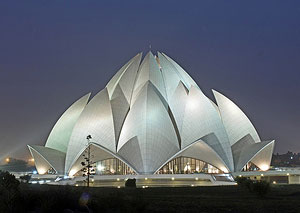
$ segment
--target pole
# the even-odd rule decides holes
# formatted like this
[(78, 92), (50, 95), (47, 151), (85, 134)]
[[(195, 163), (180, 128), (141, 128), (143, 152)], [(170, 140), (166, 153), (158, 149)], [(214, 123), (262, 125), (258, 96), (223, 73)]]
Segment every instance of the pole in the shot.
[(88, 143), (88, 167), (87, 165), (88, 169), (88, 174), (87, 172), (88, 176), (87, 183), (87, 187), (89, 187), (90, 179), (90, 146)]
[(88, 144), (88, 149), (87, 164), (87, 187), (89, 187), (90, 183), (90, 169), (91, 165), (90, 160), (90, 139), (92, 138), (91, 135), (88, 135), (87, 138), (88, 142), (87, 146)]

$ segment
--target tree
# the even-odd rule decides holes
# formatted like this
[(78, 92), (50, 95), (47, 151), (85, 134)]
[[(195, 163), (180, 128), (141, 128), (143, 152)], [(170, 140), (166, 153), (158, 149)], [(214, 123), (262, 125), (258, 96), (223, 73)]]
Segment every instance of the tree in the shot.
[(16, 177), (8, 172), (6, 172), (0, 171), (0, 211), (3, 212), (11, 212), (16, 208), (15, 204), (19, 201), (17, 200), (20, 199), (20, 193), (19, 188), (20, 182), (15, 178)]
[(94, 174), (95, 174), (95, 170), (93, 166), (94, 162), (90, 159), (94, 156), (91, 156), (91, 148), (90, 139), (92, 139), (91, 135), (88, 135), (86, 139), (88, 140), (87, 147), (83, 155), (84, 159), (84, 161), (80, 164), (84, 167), (80, 170), (83, 172), (83, 177), (88, 177), (86, 178), (87, 186), (88, 188), (90, 184), (90, 176)]

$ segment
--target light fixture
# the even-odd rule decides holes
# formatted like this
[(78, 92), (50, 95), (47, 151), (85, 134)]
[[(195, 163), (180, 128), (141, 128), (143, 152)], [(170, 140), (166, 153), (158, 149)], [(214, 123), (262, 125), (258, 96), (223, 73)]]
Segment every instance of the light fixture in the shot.
[(47, 172), (46, 169), (42, 168), (38, 170), (38, 173), (42, 175), (46, 173)]
[(72, 169), (69, 173), (69, 177), (73, 177), (75, 175), (76, 171), (77, 170)]
[(224, 173), (228, 173), (228, 169), (224, 167), (221, 168), (221, 169)]
[(265, 164), (264, 164), (260, 166), (260, 169), (263, 171), (267, 171), (269, 169), (269, 165)]
[(105, 167), (100, 164), (97, 166), (97, 170), (99, 171), (103, 171)]

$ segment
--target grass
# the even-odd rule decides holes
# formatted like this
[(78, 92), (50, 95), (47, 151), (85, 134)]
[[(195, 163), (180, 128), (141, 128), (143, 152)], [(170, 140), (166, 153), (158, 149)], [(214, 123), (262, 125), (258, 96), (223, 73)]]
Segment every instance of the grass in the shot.
[(194, 187), (184, 188), (161, 188), (131, 189), (123, 188), (119, 189), (115, 188), (91, 188), (67, 186), (33, 185), (21, 185), (20, 191), (22, 195), (23, 211), (40, 212), (62, 212), (67, 211), (88, 212), (87, 207), (94, 212), (300, 212), (300, 185), (273, 185), (270, 192), (263, 198), (251, 193), (244, 189), (237, 186)]

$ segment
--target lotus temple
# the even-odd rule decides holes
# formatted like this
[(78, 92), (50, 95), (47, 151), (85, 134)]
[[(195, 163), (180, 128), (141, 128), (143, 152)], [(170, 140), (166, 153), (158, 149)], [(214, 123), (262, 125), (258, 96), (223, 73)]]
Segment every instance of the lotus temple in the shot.
[(71, 178), (81, 178), (84, 174), (84, 169), (87, 158), (87, 148), (90, 152), (89, 161), (91, 165), (91, 171), (95, 179), (120, 181), (122, 179), (133, 177), (147, 181), (151, 179), (174, 181), (176, 179), (184, 180), (189, 179), (225, 180), (231, 174), (237, 172), (264, 171), (269, 169), (274, 146), (274, 140), (262, 140), (251, 122), (239, 107), (219, 91), (212, 90), (215, 100), (209, 99), (201, 90), (197, 84), (181, 66), (165, 54), (158, 52), (156, 56), (150, 52), (142, 58), (142, 53), (138, 54), (125, 64), (112, 78), (102, 90), (92, 97), (90, 93), (83, 96), (73, 103), (61, 116), (53, 127), (44, 146), (34, 145), (27, 145), (35, 162), (36, 169), (39, 175), (59, 175)]

